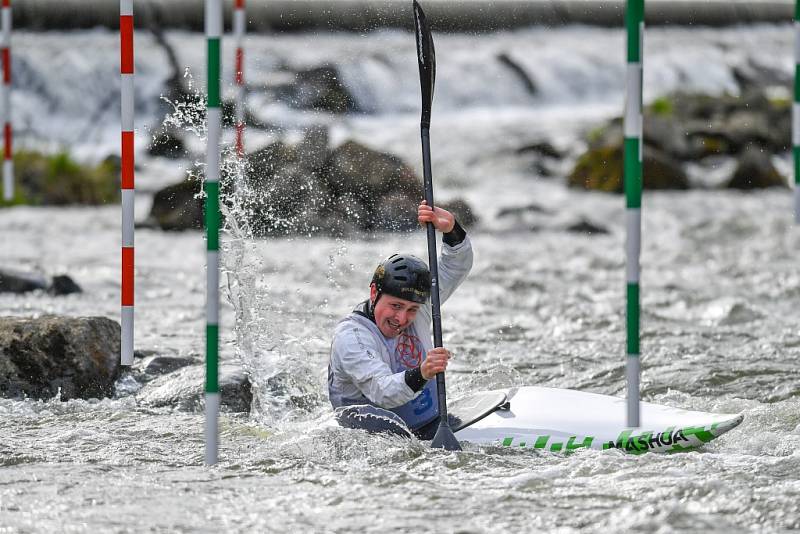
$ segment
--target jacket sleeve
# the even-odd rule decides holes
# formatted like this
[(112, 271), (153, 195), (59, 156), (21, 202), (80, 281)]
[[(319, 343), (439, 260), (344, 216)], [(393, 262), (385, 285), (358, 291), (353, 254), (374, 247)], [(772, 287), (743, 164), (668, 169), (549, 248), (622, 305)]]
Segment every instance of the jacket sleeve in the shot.
[[(440, 302), (442, 304), (446, 302), (468, 275), (473, 265), (473, 251), (468, 235), (462, 242), (454, 246), (443, 243), (441, 253), (438, 261)], [(425, 322), (430, 324), (432, 315), (430, 303), (419, 310)]]
[(418, 392), (413, 391), (407, 384), (405, 380), (405, 372), (393, 373), (389, 365), (381, 357), (380, 347), (371, 333), (358, 327), (353, 327), (340, 332), (333, 341), (333, 354), (341, 373), (345, 374), (369, 401), (382, 408), (393, 408), (403, 405), (416, 397)]

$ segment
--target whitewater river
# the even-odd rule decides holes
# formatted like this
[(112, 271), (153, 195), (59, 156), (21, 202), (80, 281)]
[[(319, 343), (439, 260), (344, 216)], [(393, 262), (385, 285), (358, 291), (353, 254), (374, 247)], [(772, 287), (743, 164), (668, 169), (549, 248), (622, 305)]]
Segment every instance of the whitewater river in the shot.
[[(793, 224), (789, 190), (748, 193), (697, 190), (687, 193), (646, 194), (643, 203), (642, 298), (642, 393), (645, 400), (687, 409), (744, 414), (744, 424), (698, 451), (671, 455), (626, 455), (617, 451), (580, 450), (570, 455), (528, 450), (468, 447), (463, 453), (436, 452), (421, 443), (322, 426), (330, 414), (324, 383), (330, 335), (337, 320), (364, 297), (376, 261), (399, 249), (425, 255), (424, 232), (349, 240), (313, 236), (252, 241), (233, 232), (224, 239), (222, 354), (226, 360), (240, 359), (251, 374), (256, 397), (251, 415), (223, 415), (219, 466), (203, 467), (203, 412), (150, 407), (141, 400), (149, 387), (123, 375), (116, 399), (65, 402), (0, 400), (0, 532), (229, 532), (388, 532), (676, 531), (781, 531), (800, 528), (800, 329), (798, 323), (800, 229)], [(443, 81), (442, 113), (433, 117), (434, 170), (441, 198), (466, 197), (482, 220), (471, 231), (476, 261), (470, 277), (443, 309), (444, 341), (455, 355), (448, 376), (449, 394), (528, 384), (624, 395), (624, 217), (622, 197), (568, 191), (562, 179), (538, 177), (515, 148), (544, 138), (572, 151), (582, 133), (621, 108), (622, 94), (612, 83), (624, 70), (621, 32), (567, 28), (492, 35), (443, 37), (438, 59), (446, 63), (448, 49), (458, 60), (450, 75), (473, 73), (471, 59), (489, 50), (519, 52), (518, 44), (547, 42), (540, 95), (532, 100), (501, 82), (509, 106), (475, 76), (463, 84)], [(33, 316), (48, 313), (119, 317), (120, 207), (97, 208), (15, 208), (0, 211), (1, 265), (73, 276), (85, 293), (57, 298), (42, 294), (0, 295), (0, 314)], [(201, 233), (172, 234), (137, 230), (136, 348), (168, 355), (201, 355), (204, 349), (205, 247)], [(658, 30), (650, 42), (665, 71), (645, 76), (650, 97), (684, 82), (711, 91), (736, 90), (731, 68), (759, 58), (783, 73), (791, 70), (790, 26), (713, 30)], [(335, 123), (334, 138), (352, 137), (396, 153), (419, 169), (413, 69), (403, 72), (406, 59), (389, 59), (405, 96), (389, 105), (391, 78), (364, 68), (376, 111)], [(304, 51), (308, 62), (345, 49), (352, 56), (384, 45), (399, 57), (414, 48), (409, 34), (391, 32), (368, 36), (325, 36)], [(43, 57), (76, 44), (111, 47), (113, 32), (98, 31), (75, 34), (43, 34), (26, 62), (47, 81)], [(182, 173), (177, 165), (141, 158), (141, 182), (146, 190)], [(110, 121), (108, 131), (93, 131), (97, 140), (74, 144), (75, 152), (101, 157), (117, 141)], [(252, 46), (286, 56), (301, 36), (254, 40)], [(62, 143), (67, 133), (72, 111), (54, 117), (51, 143)], [(20, 105), (33, 118), (48, 90), (32, 91)], [(274, 108), (275, 115), (296, 126), (310, 120), (307, 114)], [(570, 233), (565, 228), (584, 219), (609, 233)], [(501, 217), (501, 210), (532, 204), (546, 211)], [(693, 52), (705, 46), (719, 65), (708, 68)], [(594, 66), (605, 56), (612, 71), (600, 80)], [(104, 73), (106, 57), (78, 64)], [(145, 216), (149, 200), (145, 190), (138, 198), (137, 215)], [(32, 125), (28, 135), (48, 140)], [(189, 51), (189, 64), (203, 52)]]

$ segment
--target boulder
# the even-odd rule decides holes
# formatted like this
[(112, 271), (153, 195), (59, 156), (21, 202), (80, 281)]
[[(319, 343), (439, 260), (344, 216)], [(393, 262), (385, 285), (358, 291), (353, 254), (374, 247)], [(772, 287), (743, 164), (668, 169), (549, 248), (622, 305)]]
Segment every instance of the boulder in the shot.
[(23, 293), (36, 290), (46, 290), (48, 286), (46, 279), (41, 276), (15, 272), (4, 270), (0, 270), (0, 293), (4, 292), (9, 293)]
[[(183, 411), (198, 412), (203, 410), (204, 400), (205, 367), (201, 366), (190, 366), (162, 376), (147, 384), (137, 395), (137, 400), (142, 404), (153, 407), (173, 407)], [(220, 365), (219, 374), (220, 405), (223, 410), (230, 412), (249, 412), (252, 401), (252, 390), (250, 381), (240, 363), (225, 362)]]
[(156, 355), (147, 359), (143, 364), (143, 371), (146, 375), (155, 376), (167, 374), (196, 363), (196, 359), (190, 356), (168, 356)]
[(324, 65), (308, 69), (297, 71), (293, 83), (278, 88), (276, 94), (278, 98), (286, 102), (291, 106), (300, 109), (305, 109), (340, 114), (360, 111), (357, 101), (347, 88), (341, 81), (340, 74), (335, 66), (329, 65)]
[(45, 316), (38, 318), (0, 317), (0, 396), (11, 398), (24, 398), (48, 399), (58, 395), (62, 401), (78, 398), (86, 399), (108, 397), (114, 394), (114, 384), (119, 374), (121, 329), (118, 323), (104, 317), (72, 317)]
[(754, 146), (749, 146), (740, 157), (738, 161), (738, 165), (731, 178), (726, 185), (726, 188), (746, 190), (773, 187), (787, 187), (787, 180), (776, 170), (771, 161), (770, 154), (759, 148)]
[(181, 136), (174, 132), (170, 131), (162, 131), (154, 136), (148, 149), (148, 153), (152, 156), (161, 157), (172, 159), (184, 158), (187, 154), (185, 145)]
[(585, 219), (581, 219), (580, 221), (568, 225), (565, 229), (567, 232), (591, 235), (596, 234), (609, 234), (609, 230), (602, 226), (593, 223)]
[(522, 206), (509, 206), (501, 209), (497, 214), (497, 219), (510, 218), (520, 218), (530, 214), (552, 215), (552, 212), (535, 203)]
[(52, 283), (48, 288), (48, 292), (54, 295), (65, 295), (77, 293), (81, 293), (83, 289), (67, 275), (58, 275), (53, 277)]
[(476, 225), (479, 221), (477, 214), (475, 214), (471, 206), (463, 198), (456, 198), (445, 202), (437, 203), (440, 207), (452, 213), (462, 227), (467, 228)]
[[(417, 228), (416, 207), (424, 195), (421, 181), (414, 171), (399, 158), (352, 141), (330, 149), (327, 127), (310, 127), (300, 144), (292, 145), (279, 141), (247, 155), (244, 181), (235, 184), (240, 193), (235, 198), (225, 192), (233, 189), (232, 175), (224, 173), (221, 182), (222, 202), (231, 207), (236, 202), (235, 212), (254, 237), (274, 235), (317, 234), (339, 236), (378, 231), (407, 231)], [(203, 199), (194, 198), (199, 188), (194, 182), (188, 181), (160, 191), (156, 194), (148, 221), (164, 229), (202, 228)], [(458, 199), (450, 206), (465, 227), (478, 221), (466, 201)]]
[[(608, 192), (623, 193), (623, 151), (621, 143), (616, 145), (591, 149), (579, 158), (572, 172), (568, 177), (568, 186), (573, 187)], [(647, 148), (644, 153), (643, 164), (643, 187), (650, 190), (661, 189), (689, 189), (688, 177), (679, 163), (657, 149)]]
[(82, 289), (68, 275), (57, 275), (53, 277), (52, 281), (48, 283), (45, 277), (35, 274), (21, 273), (0, 269), (0, 293), (4, 292), (13, 293), (24, 293), (36, 290), (44, 290), (56, 296), (82, 292)]
[(164, 230), (173, 231), (203, 228), (204, 200), (199, 194), (200, 186), (195, 179), (187, 179), (182, 182), (168, 186), (158, 191), (154, 196), (148, 220), (148, 224), (153, 224)]

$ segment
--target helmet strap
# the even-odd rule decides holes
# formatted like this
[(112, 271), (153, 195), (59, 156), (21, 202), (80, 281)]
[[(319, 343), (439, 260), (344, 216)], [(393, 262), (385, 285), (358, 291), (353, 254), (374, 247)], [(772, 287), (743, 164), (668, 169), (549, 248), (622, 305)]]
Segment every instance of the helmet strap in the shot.
[(367, 314), (368, 318), (375, 322), (374, 311), (378, 301), (382, 295), (382, 293), (379, 289), (376, 293), (376, 296), (374, 300), (368, 299)]

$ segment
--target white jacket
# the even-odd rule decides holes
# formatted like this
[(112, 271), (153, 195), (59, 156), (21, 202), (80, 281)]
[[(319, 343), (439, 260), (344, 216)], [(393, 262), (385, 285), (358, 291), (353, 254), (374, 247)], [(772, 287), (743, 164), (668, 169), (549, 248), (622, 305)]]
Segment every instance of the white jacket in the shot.
[[(398, 407), (414, 399), (421, 392), (415, 392), (405, 383), (405, 368), (398, 359), (409, 352), (408, 340), (413, 340), (410, 350), (424, 354), (433, 347), (431, 321), (432, 323), (431, 305), (429, 303), (421, 307), (413, 323), (397, 338), (385, 338), (372, 321), (355, 313), (348, 314), (336, 327), (332, 344), (328, 371), (329, 397), (334, 408), (355, 404), (370, 404), (389, 409)], [(443, 243), (438, 265), (440, 300), (443, 304), (467, 276), (473, 264), (473, 252), (468, 236), (462, 242), (454, 246)], [(366, 301), (355, 308), (365, 311)], [(413, 347), (418, 342), (423, 347)]]

